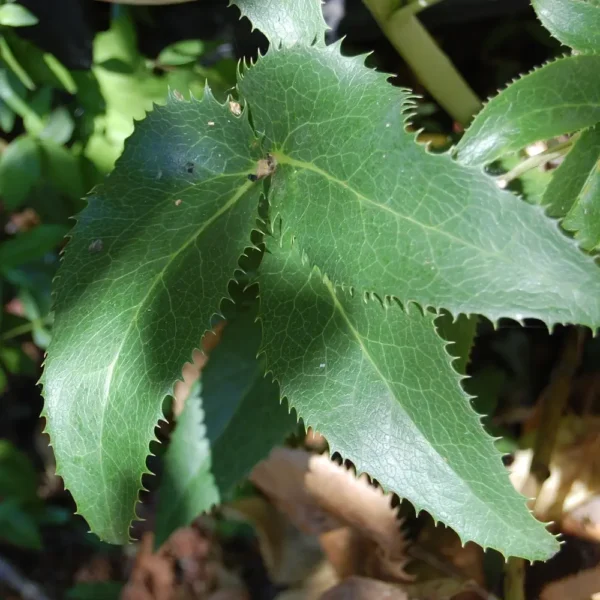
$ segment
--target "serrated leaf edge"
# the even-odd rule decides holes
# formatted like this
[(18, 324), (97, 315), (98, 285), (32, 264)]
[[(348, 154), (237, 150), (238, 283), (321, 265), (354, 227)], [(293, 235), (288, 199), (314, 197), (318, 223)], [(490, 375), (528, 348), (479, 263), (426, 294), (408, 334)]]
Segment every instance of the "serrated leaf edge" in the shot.
[[(144, 116), (139, 119), (133, 118), (134, 122), (139, 122), (145, 120), (149, 114), (171, 103), (177, 103), (181, 102), (192, 103), (212, 102), (222, 109), (227, 109), (233, 118), (248, 120), (248, 108), (242, 107), (242, 113), (238, 116), (229, 111), (228, 106), (232, 96), (227, 97), (224, 103), (220, 103), (214, 96), (206, 80), (202, 99), (197, 99), (190, 93), (190, 102), (178, 96), (176, 91), (169, 89), (165, 104), (152, 103), (152, 109), (145, 112)], [(162, 405), (165, 398), (173, 393), (175, 384), (179, 381), (183, 381), (183, 376), (181, 370), (174, 378), (167, 394), (161, 398), (152, 432), (148, 437), (148, 452), (145, 459), (154, 456), (150, 451), (150, 446), (153, 442), (161, 444), (156, 434), (156, 428), (163, 422), (168, 422), (162, 411)], [(136, 513), (136, 508), (140, 500), (140, 492), (147, 491), (142, 484), (142, 480), (145, 475), (155, 476), (146, 464), (140, 472), (138, 490), (130, 515), (129, 530), (134, 522), (145, 521)], [(88, 201), (79, 213), (71, 218), (76, 223), (65, 237), (67, 241), (60, 253), (61, 264), (69, 248), (69, 242), (77, 233), (78, 217), (88, 205)], [(43, 431), (49, 438), (49, 446), (53, 447), (53, 435), (45, 401), (40, 416), (45, 419), (45, 426)], [(59, 268), (52, 282), (52, 311), (56, 309), (57, 284), (62, 276)], [(44, 355), (44, 359), (42, 363), (43, 371), (37, 383), (41, 386), (42, 396), (45, 378), (45, 362), (52, 349), (52, 341)], [(228, 298), (227, 288), (209, 320), (210, 322), (216, 317), (223, 317), (220, 308), (223, 301)], [(191, 360), (195, 351), (201, 351), (202, 339), (211, 332), (209, 322), (196, 347), (192, 348), (189, 356)], [(65, 490), (69, 489), (61, 468), (60, 462), (54, 452), (56, 463), (56, 474), (63, 479)], [(104, 183), (100, 183), (95, 186), (85, 195), (84, 199), (91, 198)], [(107, 175), (105, 180), (109, 178), (122, 160), (122, 154), (116, 161), (114, 169)], [(73, 495), (73, 500), (76, 507), (75, 514), (85, 517), (79, 510), (78, 502)], [(127, 542), (133, 542), (130, 531), (127, 534)], [(234, 280), (236, 274), (232, 273), (228, 285)], [(135, 134), (135, 128), (125, 141)], [(91, 530), (90, 533), (97, 533)]]
[[(462, 386), (462, 381), (471, 378), (467, 375), (462, 375), (456, 371), (453, 364), (456, 357), (449, 352), (448, 348), (453, 343), (443, 339), (438, 335), (442, 341), (445, 355), (449, 365), (455, 375), (463, 397), (468, 402), (469, 406), (478, 416), (479, 423), (493, 455), (501, 460), (501, 456), (494, 443), (501, 438), (489, 436), (484, 429), (482, 422), (483, 415), (476, 412), (472, 405), (472, 401), (475, 397), (467, 393)], [(411, 301), (404, 303), (392, 296), (387, 296), (383, 299), (373, 292), (363, 292), (362, 297), (364, 302), (375, 301), (383, 308), (396, 306), (407, 313), (411, 304), (423, 315), (429, 317), (436, 332), (434, 321), (440, 313), (425, 311), (417, 302)], [(312, 277), (315, 273), (325, 284), (330, 283), (334, 290), (339, 289), (347, 293), (355, 294), (353, 288), (336, 285), (324, 274), (318, 266), (311, 263), (306, 253), (300, 249), (303, 263), (310, 267)], [(264, 376), (269, 378), (281, 388), (281, 382), (269, 366), (268, 355), (261, 344), (258, 355), (265, 357), (266, 366)], [(434, 515), (420, 506), (410, 499), (406, 498), (414, 507), (417, 515), (423, 512), (430, 514), (436, 524), (443, 522)], [(286, 396), (289, 410), (294, 409), (298, 418), (303, 418), (306, 428), (311, 427), (316, 431), (315, 427), (301, 416), (296, 406)], [(330, 458), (337, 452), (344, 462), (352, 459), (346, 456), (328, 440)], [(399, 492), (387, 488), (377, 481), (377, 484), (385, 494), (395, 494), (402, 498)], [(527, 507), (526, 501), (531, 500), (516, 492), (522, 496), (524, 506), (534, 522), (541, 523), (534, 516), (532, 511)], [(355, 476), (359, 477), (363, 475), (367, 476), (371, 481), (375, 481), (368, 472), (360, 470), (354, 466)], [(507, 562), (509, 557), (501, 548), (492, 545), (483, 547), (484, 551), (488, 548), (496, 550), (503, 555)], [(477, 542), (456, 532), (463, 547), (469, 542)], [(525, 559), (533, 563), (537, 560), (544, 561), (546, 558)], [(542, 523), (547, 530), (554, 522)], [(256, 320), (262, 324), (260, 310)], [(279, 242), (284, 244), (283, 235)], [(294, 238), (287, 243), (294, 244)], [(258, 297), (260, 303), (260, 287)], [(267, 234), (273, 239), (273, 235)]]

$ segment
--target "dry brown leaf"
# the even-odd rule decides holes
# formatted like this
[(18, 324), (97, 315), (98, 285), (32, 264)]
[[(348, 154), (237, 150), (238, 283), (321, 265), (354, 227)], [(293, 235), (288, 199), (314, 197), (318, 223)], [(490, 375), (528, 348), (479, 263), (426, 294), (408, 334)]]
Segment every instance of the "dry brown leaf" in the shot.
[(408, 594), (399, 587), (394, 585), (373, 579), (353, 576), (347, 579), (329, 590), (321, 596), (321, 600), (409, 600)]
[(376, 544), (380, 551), (382, 560), (403, 569), (407, 561), (406, 552), (406, 541), (401, 533), (396, 511), (391, 506), (391, 496), (370, 485), (366, 476), (356, 478), (352, 472), (338, 465), (325, 456), (311, 454), (302, 450), (276, 448), (267, 459), (258, 464), (249, 477), (299, 529), (313, 533), (322, 534), (348, 525)]
[(340, 577), (359, 575), (411, 582), (413, 578), (406, 573), (405, 568), (409, 560), (406, 554), (406, 542), (400, 530), (401, 523), (397, 519), (396, 511), (391, 507), (391, 497), (369, 483), (366, 476), (356, 478), (351, 471), (338, 465), (325, 456), (320, 456), (301, 450), (278, 448), (273, 451), (268, 459), (256, 466), (250, 478), (292, 522), (296, 527), (305, 532), (320, 536), (321, 546)]
[(410, 598), (417, 598), (421, 600), (479, 600), (486, 597), (473, 590), (474, 584), (468, 581), (463, 581), (450, 577), (433, 579), (413, 584), (405, 584), (402, 586), (409, 595)]
[(319, 600), (326, 591), (338, 584), (340, 580), (332, 565), (324, 560), (304, 579), (300, 587), (286, 590), (277, 595), (275, 600)]
[(578, 573), (558, 581), (552, 582), (543, 589), (540, 595), (540, 600), (590, 600), (595, 594), (600, 593), (600, 565), (594, 568), (581, 571)]
[[(543, 483), (534, 505), (530, 503), (537, 518), (543, 521), (553, 521), (560, 522), (564, 515), (568, 515), (584, 503), (596, 495), (600, 495), (600, 418), (588, 416), (584, 418), (571, 416), (563, 419), (560, 428), (550, 464), (550, 476)], [(532, 458), (532, 450), (520, 450), (515, 455), (515, 459), (510, 468), (513, 485), (527, 497), (535, 496), (538, 488), (532, 477), (528, 475)]]
[(177, 4), (189, 2), (194, 0), (98, 0), (104, 2), (124, 4), (139, 5), (162, 5)]
[(208, 534), (192, 526), (176, 530), (156, 553), (153, 552), (153, 535), (149, 532), (142, 537), (129, 580), (121, 595), (122, 600), (197, 600), (210, 599), (217, 591), (230, 592), (233, 598), (247, 598), (242, 582), (230, 573), (224, 574), (218, 548)]
[(308, 577), (321, 562), (323, 555), (316, 535), (300, 531), (290, 523), (289, 519), (282, 514), (271, 504), (260, 497), (243, 498), (223, 507), (222, 512), (227, 518), (249, 521), (255, 528), (262, 557), (272, 582), (283, 585), (293, 585), (298, 584)]
[(179, 380), (175, 383), (173, 396), (174, 400), (173, 405), (173, 412), (176, 417), (182, 412), (185, 401), (189, 395), (193, 386), (200, 376), (201, 371), (208, 359), (208, 355), (216, 346), (220, 340), (223, 329), (225, 325), (225, 321), (220, 321), (211, 331), (207, 332), (203, 339), (201, 344), (202, 350), (197, 349), (193, 351), (192, 362), (185, 363), (182, 370), (183, 381)]
[(600, 495), (590, 498), (575, 508), (562, 519), (561, 526), (562, 532), (571, 535), (588, 539), (592, 541), (600, 542)]

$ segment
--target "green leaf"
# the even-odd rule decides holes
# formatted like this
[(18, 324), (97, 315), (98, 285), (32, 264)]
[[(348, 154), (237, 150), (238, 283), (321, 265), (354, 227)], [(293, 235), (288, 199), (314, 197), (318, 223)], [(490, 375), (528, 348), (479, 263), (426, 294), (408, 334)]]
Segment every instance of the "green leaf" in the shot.
[(0, 539), (20, 547), (28, 549), (37, 550), (42, 549), (42, 541), (38, 525), (33, 515), (28, 512), (17, 502), (13, 500), (0, 501)]
[(13, 50), (8, 43), (5, 35), (0, 35), (0, 56), (2, 59), (25, 87), (30, 90), (34, 90), (36, 86), (28, 73), (14, 54)]
[(565, 229), (574, 232), (582, 247), (588, 250), (598, 250), (600, 247), (600, 158), (592, 168), (587, 178), (575, 203), (565, 218), (562, 224)]
[(87, 191), (82, 171), (81, 158), (67, 148), (49, 140), (42, 140), (40, 143), (43, 159), (43, 169), (45, 174), (52, 182), (56, 189), (63, 193), (70, 198), (74, 200), (80, 199)]
[(5, 273), (11, 269), (20, 266), (24, 263), (41, 258), (46, 254), (57, 248), (68, 232), (68, 227), (60, 225), (42, 224), (29, 231), (17, 235), (1, 243), (0, 244), (0, 272)]
[(242, 15), (250, 20), (252, 27), (260, 30), (268, 39), (271, 45), (275, 47), (284, 46), (292, 46), (296, 44), (310, 45), (316, 43), (323, 46), (325, 33), (327, 26), (323, 17), (320, 0), (233, 0), (229, 3), (238, 7)]
[(31, 26), (38, 23), (37, 17), (30, 12), (27, 8), (19, 4), (14, 3), (10, 3), (0, 6), (0, 25), (4, 26), (15, 27)]
[(193, 63), (197, 61), (204, 51), (204, 43), (200, 40), (183, 40), (164, 48), (160, 53), (157, 59), (157, 63), (164, 65), (171, 65), (175, 66)]
[(4, 101), (0, 99), (0, 127), (4, 133), (10, 133), (14, 126), (16, 114), (9, 105)]
[(175, 528), (187, 525), (202, 512), (228, 499), (237, 484), (248, 475), (253, 466), (267, 456), (273, 446), (281, 443), (297, 424), (297, 419), (288, 411), (286, 401), (280, 402), (279, 387), (269, 378), (265, 378), (263, 367), (257, 359), (261, 337), (261, 331), (252, 311), (236, 318), (226, 325), (220, 341), (211, 354), (201, 376), (201, 393), (188, 399), (181, 415), (165, 458), (165, 472), (157, 515), (156, 544), (161, 545)]
[(41, 160), (39, 148), (36, 140), (28, 136), (21, 136), (12, 141), (0, 155), (0, 196), (6, 209), (10, 211), (19, 208), (29, 195), (31, 191), (41, 177)]
[(36, 472), (31, 462), (28, 457), (11, 443), (6, 440), (0, 440), (0, 496), (3, 498), (10, 498), (23, 505), (35, 508), (41, 504), (37, 494), (38, 480)]
[(40, 118), (31, 107), (26, 99), (26, 91), (25, 87), (17, 77), (10, 71), (0, 69), (0, 96), (7, 106), (20, 116), (32, 122), (37, 121), (37, 127), (39, 131), (43, 128), (43, 124)]
[(202, 101), (182, 102), (172, 97), (166, 106), (156, 108), (136, 129), (110, 178), (90, 195), (88, 206), (79, 216), (55, 283), (55, 320), (43, 378), (46, 416), (59, 471), (91, 529), (106, 541), (125, 543), (154, 426), (162, 415), (161, 406), (219, 306), (255, 223), (260, 187), (247, 180), (261, 154), (246, 115), (235, 117), (226, 105), (220, 105), (207, 90)]
[(124, 584), (120, 582), (106, 581), (102, 582), (94, 582), (78, 583), (66, 593), (67, 600), (120, 600)]
[(551, 34), (564, 44), (582, 52), (600, 52), (600, 3), (596, 0), (532, 0), (532, 4), (542, 24), (549, 30)]
[(581, 133), (559, 167), (553, 171), (552, 178), (544, 194), (542, 202), (547, 208), (548, 214), (554, 217), (564, 217), (574, 204), (590, 172), (600, 158), (600, 124)]
[(535, 317), (548, 323), (575, 322), (596, 327), (600, 324), (600, 279), (597, 266), (543, 214), (541, 207), (529, 205), (501, 189), (477, 167), (460, 166), (447, 155), (431, 155), (404, 130), (405, 113), (411, 106), (407, 93), (385, 83), (385, 76), (365, 68), (360, 58), (340, 57), (337, 46), (322, 48), (296, 47), (269, 53), (243, 75), (238, 87), (248, 101), (257, 132), (264, 133), (264, 148), (278, 160), (270, 191), (271, 218), (281, 215), (284, 230), (296, 239), (301, 250), (335, 283), (428, 306), (447, 309), (453, 314), (483, 314), (491, 319)]
[(164, 472), (160, 490), (159, 505), (157, 510), (155, 530), (155, 547), (162, 545), (173, 531), (179, 527), (187, 525), (200, 514), (217, 504), (220, 498), (211, 469), (211, 450), (204, 423), (204, 414), (199, 396), (193, 395), (187, 399), (165, 456)]
[(48, 117), (45, 127), (40, 133), (41, 139), (49, 139), (53, 141), (57, 144), (65, 144), (70, 140), (74, 130), (75, 124), (73, 119), (69, 112), (65, 107), (61, 106), (53, 110)]
[(464, 164), (479, 165), (491, 162), (505, 153), (516, 151), (535, 141), (543, 140), (591, 126), (600, 121), (600, 56), (582, 56), (564, 57), (539, 68), (510, 85), (491, 100), (477, 116), (455, 149), (458, 160)]
[(55, 56), (50, 53), (43, 53), (43, 61), (51, 73), (67, 92), (71, 94), (77, 94), (78, 89), (73, 77), (69, 71)]
[(468, 317), (465, 315), (459, 315), (458, 319), (453, 319), (452, 315), (445, 311), (436, 319), (436, 327), (439, 334), (443, 339), (449, 342), (448, 351), (455, 359), (453, 363), (454, 368), (458, 373), (462, 375), (466, 374), (467, 368), (470, 361), (470, 354), (475, 340), (479, 318), (474, 315)]
[(512, 487), (491, 438), (487, 437), (460, 384), (460, 379), (434, 327), (435, 314), (423, 313), (412, 304), (404, 310), (394, 301), (381, 302), (373, 297), (354, 296), (337, 289), (302, 259), (299, 250), (272, 244), (259, 272), (264, 349), (267, 365), (281, 385), (281, 390), (306, 424), (324, 435), (333, 451), (354, 462), (358, 472), (367, 472), (387, 490), (391, 490), (455, 529), (463, 541), (472, 540), (485, 547), (495, 548), (506, 555), (524, 556), (530, 559), (547, 559), (559, 548), (558, 543), (527, 511), (524, 500)]

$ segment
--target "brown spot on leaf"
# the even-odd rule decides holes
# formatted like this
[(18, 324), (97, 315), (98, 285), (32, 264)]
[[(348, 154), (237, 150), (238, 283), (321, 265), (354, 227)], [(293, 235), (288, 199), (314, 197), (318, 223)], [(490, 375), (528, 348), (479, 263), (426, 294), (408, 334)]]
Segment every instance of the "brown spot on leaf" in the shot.
[(236, 116), (240, 116), (242, 113), (242, 109), (240, 103), (237, 102), (232, 100), (229, 103), (230, 112)]

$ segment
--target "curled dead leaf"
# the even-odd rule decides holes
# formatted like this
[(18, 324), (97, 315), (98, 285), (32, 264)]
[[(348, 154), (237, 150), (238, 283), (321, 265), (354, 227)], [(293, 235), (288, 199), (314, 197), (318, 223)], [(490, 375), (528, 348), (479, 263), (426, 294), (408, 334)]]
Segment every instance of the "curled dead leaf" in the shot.
[(540, 595), (540, 600), (589, 600), (595, 596), (595, 594), (600, 594), (600, 565), (591, 569), (587, 569), (558, 581), (552, 582), (543, 589)]
[(366, 476), (355, 477), (354, 473), (335, 463), (325, 456), (311, 454), (302, 450), (278, 448), (273, 451), (268, 459), (257, 464), (249, 479), (266, 494), (277, 508), (286, 515), (300, 530), (321, 536), (321, 543), (341, 577), (357, 573), (358, 564), (370, 574), (383, 577), (408, 581), (412, 579), (404, 569), (409, 560), (406, 553), (407, 543), (401, 531), (401, 523), (397, 518), (397, 512), (391, 507), (391, 497), (370, 484)]
[(409, 600), (408, 594), (399, 587), (394, 585), (373, 579), (355, 576), (347, 579), (329, 590), (321, 596), (321, 600)]

